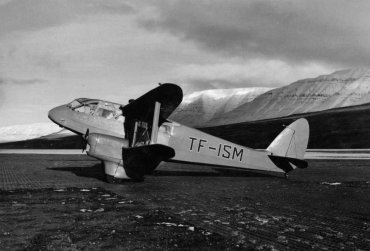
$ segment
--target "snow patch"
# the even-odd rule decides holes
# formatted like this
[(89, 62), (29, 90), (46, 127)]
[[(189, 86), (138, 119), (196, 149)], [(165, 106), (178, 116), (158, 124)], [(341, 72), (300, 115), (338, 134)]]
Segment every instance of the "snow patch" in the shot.
[(323, 182), (320, 184), (335, 186), (343, 184), (339, 182), (331, 182), (333, 183), (327, 182)]
[(184, 96), (183, 100), (179, 107), (174, 112), (171, 116), (170, 119), (189, 126), (202, 126), (210, 120), (232, 110), (241, 105), (250, 102), (260, 95), (272, 89), (271, 88), (259, 87), (253, 87), (251, 88), (218, 89), (205, 90), (192, 93), (188, 95)]
[(62, 129), (57, 125), (53, 123), (33, 123), (35, 124), (16, 125), (12, 126), (0, 127), (0, 143), (8, 142), (19, 141), (37, 138), (51, 134), (55, 133), (66, 134), (71, 134), (71, 132)]
[(252, 99), (258, 95), (259, 95), (270, 90), (272, 88), (258, 87), (252, 87), (250, 88), (244, 88), (222, 89), (214, 89), (199, 91), (186, 95), (183, 99), (182, 104), (188, 104), (193, 102), (197, 99), (204, 97), (207, 97), (212, 99), (217, 100), (228, 98), (231, 96), (239, 96), (250, 95)]
[(213, 120), (208, 120), (206, 126), (211, 126), (267, 119), (281, 117), (296, 114), (321, 111), (335, 108), (352, 106), (364, 104), (370, 102), (370, 68), (358, 68), (339, 71), (327, 75), (323, 75), (318, 77), (300, 80), (283, 87), (271, 90), (258, 96), (250, 102), (243, 103), (236, 108), (213, 117)]

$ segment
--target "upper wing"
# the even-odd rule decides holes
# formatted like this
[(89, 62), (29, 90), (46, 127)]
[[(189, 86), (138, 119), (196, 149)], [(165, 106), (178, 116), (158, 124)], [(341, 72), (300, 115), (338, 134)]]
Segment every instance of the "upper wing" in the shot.
[(138, 98), (136, 100), (121, 108), (123, 116), (129, 116), (135, 119), (147, 122), (152, 125), (153, 116), (154, 112), (155, 102), (161, 103), (160, 113), (159, 118), (159, 126), (166, 120), (182, 101), (183, 95), (182, 89), (178, 86), (174, 84), (166, 83), (167, 84), (162, 84)]

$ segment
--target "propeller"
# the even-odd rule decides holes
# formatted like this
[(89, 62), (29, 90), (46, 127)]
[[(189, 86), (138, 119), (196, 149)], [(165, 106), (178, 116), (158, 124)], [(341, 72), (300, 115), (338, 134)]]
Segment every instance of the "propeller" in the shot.
[(88, 128), (82, 138), (83, 139), (82, 146), (82, 152), (84, 152), (86, 150), (87, 146), (87, 141), (89, 134), (89, 128)]

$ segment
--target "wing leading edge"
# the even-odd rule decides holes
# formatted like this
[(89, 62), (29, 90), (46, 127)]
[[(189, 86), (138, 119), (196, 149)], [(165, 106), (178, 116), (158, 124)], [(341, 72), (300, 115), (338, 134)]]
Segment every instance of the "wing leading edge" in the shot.
[(153, 115), (155, 107), (155, 102), (159, 102), (161, 105), (159, 117), (159, 127), (166, 120), (182, 101), (183, 95), (182, 89), (178, 86), (174, 84), (169, 83), (165, 83), (148, 92), (127, 105), (121, 108), (123, 116), (128, 116), (134, 119), (147, 122), (147, 123), (152, 124), (153, 120)]

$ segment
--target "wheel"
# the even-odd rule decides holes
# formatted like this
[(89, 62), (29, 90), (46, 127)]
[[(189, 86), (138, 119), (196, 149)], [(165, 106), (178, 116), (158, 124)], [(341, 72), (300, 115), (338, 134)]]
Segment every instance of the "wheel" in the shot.
[(107, 174), (106, 177), (107, 182), (111, 184), (114, 184), (119, 183), (119, 180), (115, 178), (113, 178), (115, 177)]

